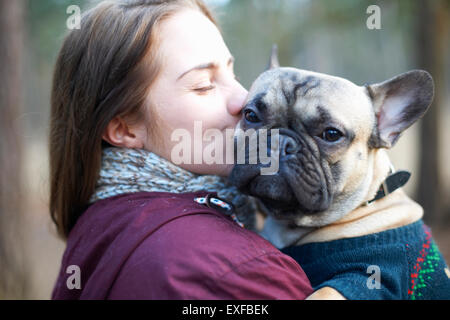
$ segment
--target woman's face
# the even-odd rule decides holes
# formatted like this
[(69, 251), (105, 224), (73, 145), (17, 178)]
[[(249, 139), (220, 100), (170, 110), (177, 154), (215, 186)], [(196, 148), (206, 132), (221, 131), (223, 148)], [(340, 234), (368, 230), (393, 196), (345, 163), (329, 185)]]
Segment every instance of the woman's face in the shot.
[[(233, 163), (226, 163), (227, 143), (232, 142), (231, 136), (238, 122), (247, 92), (235, 78), (233, 67), (234, 60), (216, 26), (199, 11), (184, 9), (162, 23), (159, 34), (160, 42), (159, 54), (162, 60), (161, 72), (152, 85), (147, 98), (147, 107), (152, 109), (151, 114), (156, 114), (156, 118), (149, 115), (147, 126), (151, 127), (156, 125), (154, 134), (148, 136), (144, 144), (144, 148), (161, 156), (194, 173), (205, 174), (228, 175)], [(208, 164), (203, 157), (204, 153), (215, 156), (217, 152), (223, 152), (222, 163)], [(191, 152), (188, 163), (178, 164), (173, 157), (173, 150), (178, 155), (185, 155), (189, 148)], [(204, 140), (203, 134), (212, 133), (211, 129), (215, 129), (214, 138)], [(186, 148), (183, 152), (179, 152), (181, 144)], [(176, 137), (172, 138), (174, 131), (179, 133)], [(215, 148), (215, 152), (210, 151)]]

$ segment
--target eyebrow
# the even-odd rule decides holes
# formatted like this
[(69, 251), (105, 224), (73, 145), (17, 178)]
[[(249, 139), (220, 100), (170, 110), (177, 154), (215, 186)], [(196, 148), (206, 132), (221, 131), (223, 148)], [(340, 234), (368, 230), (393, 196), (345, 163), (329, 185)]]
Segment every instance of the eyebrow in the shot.
[[(215, 62), (208, 62), (210, 63), (206, 63), (198, 65), (192, 68), (180, 75), (177, 79), (177, 81), (179, 80), (189, 73), (193, 71), (206, 70), (210, 69), (208, 70), (217, 69), (219, 65), (219, 64)], [(233, 63), (234, 63), (235, 60), (234, 57), (230, 57), (227, 63), (227, 67), (228, 66)]]

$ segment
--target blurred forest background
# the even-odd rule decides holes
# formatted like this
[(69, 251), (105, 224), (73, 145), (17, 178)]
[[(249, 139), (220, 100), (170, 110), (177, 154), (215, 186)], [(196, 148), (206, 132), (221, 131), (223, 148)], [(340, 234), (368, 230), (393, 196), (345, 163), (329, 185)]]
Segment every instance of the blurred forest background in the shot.
[[(272, 43), (278, 43), (281, 64), (330, 74), (347, 78), (358, 84), (378, 82), (411, 69), (420, 68), (427, 70), (433, 75), (436, 85), (434, 105), (420, 123), (405, 133), (391, 154), (395, 167), (412, 171), (413, 175), (405, 190), (425, 207), (425, 220), (433, 229), (433, 233), (445, 256), (450, 261), (450, 152), (449, 144), (450, 134), (450, 69), (449, 64), (450, 0), (375, 0), (367, 1), (345, 0), (208, 0), (208, 4), (215, 9), (225, 40), (236, 59), (235, 72), (247, 88), (266, 66)], [(47, 139), (52, 68), (64, 36), (67, 32), (68, 6), (79, 5), (83, 11), (99, 1), (67, 0), (0, 0), (0, 274), (0, 299), (48, 299), (58, 272), (64, 243), (57, 238), (48, 214), (48, 172)], [(369, 30), (366, 25), (368, 5), (378, 5), (381, 10), (381, 29)]]

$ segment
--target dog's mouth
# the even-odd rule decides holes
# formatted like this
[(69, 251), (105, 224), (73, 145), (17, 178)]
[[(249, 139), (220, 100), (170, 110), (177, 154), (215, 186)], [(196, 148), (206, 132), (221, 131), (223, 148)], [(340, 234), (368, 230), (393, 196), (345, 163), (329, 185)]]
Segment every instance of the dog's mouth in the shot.
[[(255, 178), (249, 185), (250, 194), (258, 198), (271, 213), (274, 216), (286, 218), (292, 216), (296, 216), (300, 214), (305, 215), (312, 215), (322, 210), (320, 209), (308, 208), (301, 203), (292, 188), (285, 179), (282, 185), (285, 187), (280, 187), (281, 184), (273, 184), (273, 186), (277, 186), (279, 192), (275, 193), (269, 193), (259, 191), (261, 190), (268, 190), (261, 186), (265, 183), (268, 184), (273, 181), (264, 181), (268, 178), (261, 175), (261, 179)], [(282, 179), (284, 178), (280, 177), (278, 178)]]
[(297, 216), (300, 214), (310, 215), (319, 211), (308, 208), (301, 203), (294, 192), (292, 187), (282, 173), (281, 174), (266, 176), (268, 175), (251, 175), (251, 173), (256, 166), (241, 166), (241, 167), (233, 169), (231, 181), (235, 180), (236, 182), (238, 176), (241, 182), (240, 189), (243, 192), (259, 199), (265, 210), (273, 216), (284, 219)]
[(286, 210), (295, 210), (298, 206), (298, 202), (290, 187), (287, 184), (285, 180), (278, 176), (258, 176), (252, 179), (248, 185), (248, 193), (259, 198), (263, 202), (265, 206), (271, 209)]

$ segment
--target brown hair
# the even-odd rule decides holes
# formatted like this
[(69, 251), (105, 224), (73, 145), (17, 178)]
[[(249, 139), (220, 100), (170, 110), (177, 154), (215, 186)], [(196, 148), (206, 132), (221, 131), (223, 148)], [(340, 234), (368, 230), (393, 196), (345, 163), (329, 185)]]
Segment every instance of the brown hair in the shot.
[(94, 191), (100, 168), (102, 148), (108, 145), (101, 137), (110, 121), (116, 117), (143, 116), (141, 111), (149, 88), (159, 72), (157, 29), (161, 22), (183, 8), (191, 8), (198, 9), (217, 25), (211, 13), (201, 0), (122, 0), (120, 1), (104, 1), (84, 14), (81, 21), (81, 30), (72, 30), (64, 41), (55, 66), (51, 99), (51, 113), (49, 139), (50, 179), (50, 213), (60, 236), (66, 238), (80, 216), (88, 206), (89, 199)]

